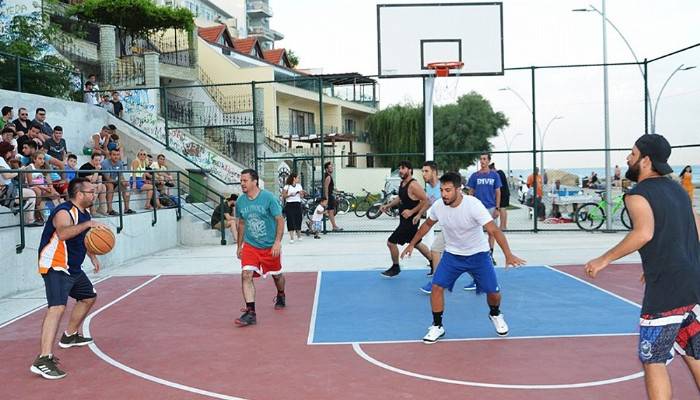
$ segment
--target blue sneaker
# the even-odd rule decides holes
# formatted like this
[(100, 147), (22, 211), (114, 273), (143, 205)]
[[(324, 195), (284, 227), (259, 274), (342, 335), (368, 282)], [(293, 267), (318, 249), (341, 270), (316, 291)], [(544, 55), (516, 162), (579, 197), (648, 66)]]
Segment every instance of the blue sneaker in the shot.
[(473, 280), (471, 283), (465, 286), (464, 286), (463, 290), (468, 291), (475, 291), (476, 289), (476, 284)]
[(422, 292), (426, 294), (431, 294), (432, 288), (432, 281), (428, 281), (424, 286), (419, 289)]

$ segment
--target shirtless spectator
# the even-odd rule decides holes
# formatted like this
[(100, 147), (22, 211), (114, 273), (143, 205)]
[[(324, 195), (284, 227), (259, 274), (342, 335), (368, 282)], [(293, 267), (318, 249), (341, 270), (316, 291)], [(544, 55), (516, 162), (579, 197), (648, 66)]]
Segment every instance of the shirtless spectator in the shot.
[(112, 131), (109, 126), (106, 125), (102, 127), (100, 132), (91, 135), (90, 139), (85, 145), (83, 149), (83, 154), (87, 155), (91, 155), (94, 151), (99, 151), (103, 154), (109, 154), (109, 147), (111, 139)]

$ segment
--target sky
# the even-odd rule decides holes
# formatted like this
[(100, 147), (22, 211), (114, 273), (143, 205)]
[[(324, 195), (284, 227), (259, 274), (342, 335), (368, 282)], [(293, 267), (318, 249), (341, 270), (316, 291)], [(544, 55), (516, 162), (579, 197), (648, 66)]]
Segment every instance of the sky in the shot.
[[(320, 68), (325, 73), (357, 72), (370, 75), (377, 74), (377, 51), (376, 0), (270, 0), (274, 14), (270, 26), (286, 35), (276, 46), (292, 49), (300, 57), (300, 68)], [(598, 63), (603, 61), (602, 18), (596, 13), (571, 12), (575, 8), (585, 8), (590, 3), (585, 0), (503, 0), (504, 59), (506, 68), (523, 66)], [(544, 142), (546, 149), (599, 148), (604, 146), (603, 68), (536, 70), (537, 121), (541, 132), (549, 125)], [(656, 57), (700, 42), (700, 2), (693, 0), (607, 0), (607, 16), (625, 36), (640, 59)], [(699, 68), (678, 72), (665, 88), (657, 110), (657, 132), (665, 135), (673, 145), (700, 143), (700, 51), (699, 47), (682, 54), (649, 64), (649, 87), (653, 106), (664, 81), (681, 64)], [(507, 150), (506, 139), (512, 142), (511, 150), (527, 150), (533, 147), (531, 112), (513, 92), (499, 89), (508, 87), (520, 94), (530, 105), (531, 95), (530, 70), (513, 72), (494, 77), (466, 77), (442, 79), (436, 82), (436, 101), (440, 104), (452, 102), (461, 94), (476, 91), (489, 100), (493, 108), (506, 114), (511, 124), (492, 142), (494, 151)], [(637, 66), (609, 67), (610, 146), (627, 149), (644, 130), (643, 79)], [(379, 93), (382, 108), (392, 104), (409, 102), (422, 103), (422, 84), (420, 79), (381, 79)], [(603, 165), (603, 152), (590, 153), (549, 153), (545, 155), (545, 167), (597, 167)], [(608, 25), (608, 63), (635, 61), (619, 35)], [(675, 164), (698, 164), (698, 149), (674, 150), (670, 163)], [(512, 169), (532, 165), (532, 154), (511, 156)], [(426, 20), (423, 24), (406, 28), (422, 30), (430, 37), (430, 29), (441, 22)], [(627, 152), (612, 152), (613, 164), (623, 164)], [(412, 3), (425, 1), (399, 0), (381, 3)], [(602, 0), (595, 0), (591, 4), (600, 9)], [(406, 57), (419, 59), (419, 54), (406, 54)]]

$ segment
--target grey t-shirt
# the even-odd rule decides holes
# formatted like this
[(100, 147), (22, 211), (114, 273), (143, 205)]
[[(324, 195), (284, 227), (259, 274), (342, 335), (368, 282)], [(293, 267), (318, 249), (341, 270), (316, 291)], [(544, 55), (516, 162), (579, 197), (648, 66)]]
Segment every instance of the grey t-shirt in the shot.
[(106, 159), (101, 162), (102, 170), (102, 174), (104, 178), (108, 178), (112, 181), (117, 181), (118, 177), (118, 171), (122, 171), (126, 169), (124, 162), (120, 160), (113, 164), (111, 159)]

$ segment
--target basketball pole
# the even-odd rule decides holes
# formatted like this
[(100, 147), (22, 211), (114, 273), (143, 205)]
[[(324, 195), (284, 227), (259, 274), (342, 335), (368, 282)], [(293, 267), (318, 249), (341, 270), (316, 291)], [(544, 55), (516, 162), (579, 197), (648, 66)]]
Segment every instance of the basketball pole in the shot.
[(434, 136), (433, 113), (433, 98), (435, 77), (431, 75), (423, 78), (423, 94), (425, 137), (425, 161), (434, 161)]

